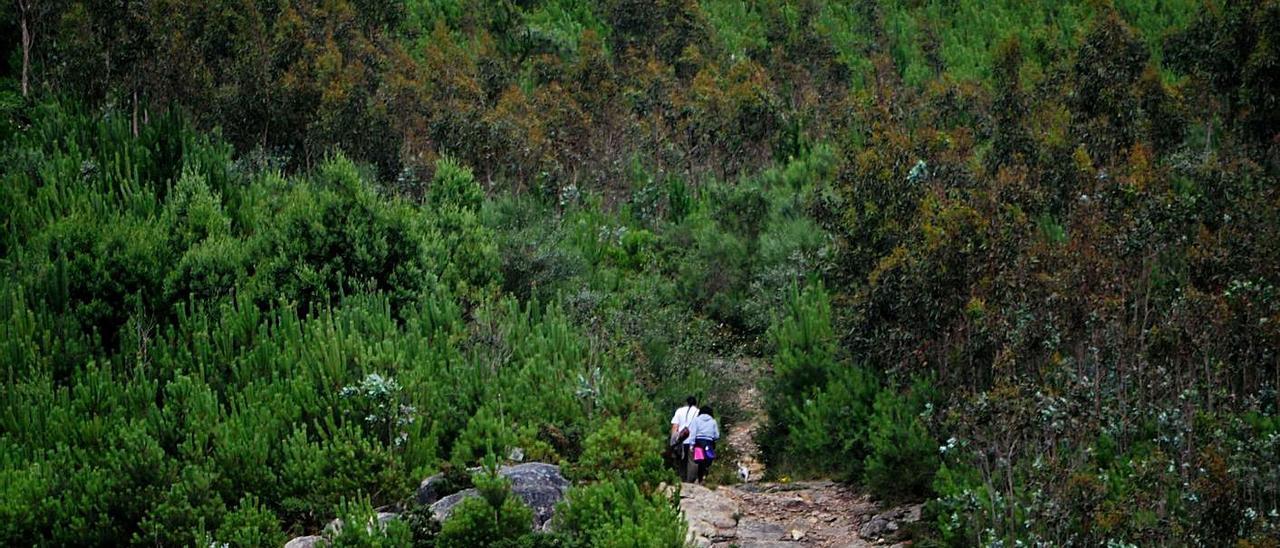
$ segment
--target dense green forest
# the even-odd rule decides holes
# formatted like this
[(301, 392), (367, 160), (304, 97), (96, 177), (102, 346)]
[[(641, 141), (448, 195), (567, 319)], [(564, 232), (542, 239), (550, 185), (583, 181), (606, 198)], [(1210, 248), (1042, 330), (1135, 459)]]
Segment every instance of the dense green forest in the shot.
[[(356, 524), (387, 504), (409, 504), (403, 518), (382, 529), (349, 527), (330, 540), (341, 546), (682, 546), (686, 527), (665, 485), (677, 480), (660, 458), (670, 412), (689, 392), (716, 403), (727, 425), (743, 417), (733, 403), (745, 380), (716, 369), (720, 356), (760, 357), (766, 424), (760, 438), (771, 475), (838, 478), (887, 501), (927, 501), (916, 545), (1280, 545), (1280, 3), (1275, 0), (599, 0), (15, 0), (0, 6), (0, 222), (0, 546), (279, 545), (339, 517)], [(526, 460), (560, 463), (574, 484), (548, 532), (529, 532), (527, 510), (490, 474), (473, 479), (482, 494), (439, 525), (407, 502), (427, 475), (493, 467), (518, 450)]]

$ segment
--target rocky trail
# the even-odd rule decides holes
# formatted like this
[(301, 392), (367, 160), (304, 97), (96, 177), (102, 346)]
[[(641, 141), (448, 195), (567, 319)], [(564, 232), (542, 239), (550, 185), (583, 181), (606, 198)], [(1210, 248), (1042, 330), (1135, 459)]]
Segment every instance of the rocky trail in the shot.
[(750, 379), (739, 393), (739, 405), (748, 418), (733, 425), (724, 440), (738, 457), (737, 462), (718, 463), (716, 466), (745, 467), (749, 474), (746, 482), (712, 488), (686, 483), (682, 485), (680, 506), (689, 524), (689, 539), (694, 545), (702, 547), (778, 548), (811, 546), (830, 547), (850, 547), (909, 544), (897, 541), (898, 533), (904, 525), (920, 519), (920, 505), (883, 508), (868, 496), (845, 485), (830, 481), (764, 482), (765, 468), (760, 460), (755, 435), (763, 421), (753, 368), (744, 362), (732, 365), (721, 362)]

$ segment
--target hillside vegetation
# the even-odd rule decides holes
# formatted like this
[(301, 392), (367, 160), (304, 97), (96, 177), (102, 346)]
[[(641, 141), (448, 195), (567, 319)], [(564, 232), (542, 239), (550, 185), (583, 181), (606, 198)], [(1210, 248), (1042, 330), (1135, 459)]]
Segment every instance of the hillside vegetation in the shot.
[[(0, 91), (0, 545), (277, 545), (337, 518), (360, 524), (383, 505), (405, 504), (404, 517), (383, 529), (347, 527), (335, 545), (681, 546), (686, 528), (663, 484), (676, 481), (660, 457), (671, 407), (693, 392), (734, 423), (741, 379), (716, 368), (724, 355), (762, 356), (763, 456), (777, 477), (837, 477), (888, 501), (926, 501), (924, 525), (909, 532), (918, 545), (1280, 545), (1280, 5), (1277, 1), (1069, 1), (375, 0), (83, 2), (15, 2), (0, 8), (6, 62)], [(528, 513), (492, 474), (464, 474), (515, 458), (560, 463), (576, 484), (556, 514), (554, 532), (527, 532)], [(438, 526), (410, 501), (419, 481), (435, 472), (483, 493)]]

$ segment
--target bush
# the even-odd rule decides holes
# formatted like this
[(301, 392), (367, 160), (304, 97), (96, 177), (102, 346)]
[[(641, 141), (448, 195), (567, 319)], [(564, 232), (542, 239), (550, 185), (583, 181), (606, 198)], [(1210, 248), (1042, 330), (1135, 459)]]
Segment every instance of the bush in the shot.
[(257, 244), (265, 256), (258, 266), (254, 286), (263, 302), (287, 299), (305, 307), (334, 302), (341, 296), (373, 290), (385, 291), (391, 296), (394, 308), (398, 310), (435, 284), (449, 264), (441, 260), (433, 262), (432, 257), (443, 257), (445, 249), (423, 215), (403, 202), (380, 198), (371, 184), (365, 180), (354, 163), (340, 155), (332, 157), (319, 167), (312, 183), (297, 185), (277, 201)]
[(638, 546), (671, 547), (684, 547), (686, 525), (674, 501), (659, 493), (647, 493), (629, 478), (579, 486), (570, 490), (565, 500), (558, 505), (553, 520), (553, 529), (581, 540), (585, 546), (616, 547)]
[(629, 480), (642, 488), (646, 493), (651, 492), (662, 482), (671, 483), (675, 476), (665, 467), (661, 455), (661, 440), (649, 433), (625, 428), (620, 419), (613, 417), (606, 420), (587, 437), (583, 445), (583, 452), (577, 463), (569, 468), (569, 476), (576, 481), (596, 481)]
[(141, 521), (139, 533), (134, 535), (134, 542), (161, 545), (192, 545), (203, 539), (208, 533), (217, 529), (226, 511), (222, 500), (213, 488), (214, 473), (196, 466), (189, 466), (183, 470), (179, 479), (159, 500)]
[(932, 495), (932, 484), (939, 465), (938, 445), (930, 436), (920, 416), (924, 410), (922, 405), (918, 405), (919, 400), (899, 394), (891, 390), (884, 390), (877, 395), (867, 437), (870, 452), (867, 456), (865, 466), (865, 482), (876, 496), (891, 500), (916, 497), (922, 498)]
[(249, 548), (271, 546), (280, 546), (288, 540), (284, 534), (276, 515), (255, 497), (248, 495), (241, 499), (235, 510), (226, 515), (214, 538), (217, 543), (223, 543), (234, 548)]
[(464, 499), (454, 508), (448, 520), (443, 523), (437, 543), (440, 548), (467, 548), (477, 546), (491, 546), (501, 543), (513, 542), (529, 534), (533, 516), (532, 511), (511, 493), (508, 480), (497, 475), (493, 470), (474, 478), (475, 486), (481, 496)]
[(793, 446), (792, 431), (803, 424), (802, 414), (807, 414), (811, 427), (817, 426), (815, 412), (807, 402), (813, 400), (824, 388), (837, 366), (835, 359), (835, 341), (830, 321), (830, 308), (825, 291), (820, 287), (793, 288), (785, 313), (777, 316), (768, 333), (774, 352), (772, 376), (765, 380), (764, 401), (769, 421), (764, 438), (765, 457), (775, 464), (785, 461), (785, 453)]
[(429, 505), (419, 504), (416, 499), (409, 502), (409, 507), (400, 516), (410, 531), (411, 543), (412, 548), (434, 548), (441, 528), (440, 524), (431, 510)]
[(408, 525), (400, 519), (394, 519), (381, 524), (376, 512), (366, 497), (349, 502), (344, 500), (337, 508), (337, 515), (341, 525), (339, 530), (332, 537), (331, 545), (335, 548), (397, 548), (409, 546), (413, 538)]
[(470, 170), (449, 159), (438, 161), (428, 196), (428, 202), (434, 214), (430, 217), (435, 265), (437, 274), (447, 287), (458, 295), (469, 296), (474, 292), (482, 293), (498, 280), (496, 275), (501, 265), (493, 231), (481, 223), (480, 215), (484, 194)]
[(795, 420), (788, 433), (787, 465), (796, 468), (803, 467), (814, 473), (833, 473), (849, 481), (861, 481), (863, 477), (863, 465), (870, 452), (868, 434), (873, 418), (873, 406), (881, 389), (878, 380), (866, 369), (856, 366), (838, 367), (832, 373), (832, 380), (812, 398), (795, 404), (790, 414)]

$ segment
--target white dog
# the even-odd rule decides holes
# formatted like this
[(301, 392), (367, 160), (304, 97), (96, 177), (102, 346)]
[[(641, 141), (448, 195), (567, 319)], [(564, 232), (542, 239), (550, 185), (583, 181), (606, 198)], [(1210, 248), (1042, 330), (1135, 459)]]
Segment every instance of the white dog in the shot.
[(749, 469), (745, 465), (738, 461), (738, 475), (742, 482), (748, 482), (750, 474)]

